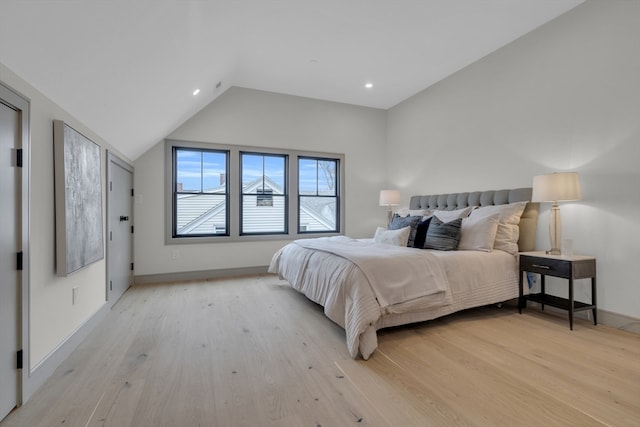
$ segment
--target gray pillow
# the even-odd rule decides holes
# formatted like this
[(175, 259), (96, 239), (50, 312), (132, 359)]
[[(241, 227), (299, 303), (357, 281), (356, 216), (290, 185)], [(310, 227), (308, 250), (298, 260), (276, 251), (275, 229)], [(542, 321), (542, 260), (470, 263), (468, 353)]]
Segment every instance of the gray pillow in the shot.
[(389, 230), (394, 230), (401, 229), (408, 226), (411, 227), (409, 238), (407, 244), (408, 247), (414, 247), (414, 241), (418, 224), (421, 220), (423, 216), (415, 216), (401, 217), (396, 214), (392, 218), (392, 220), (388, 227)]
[(428, 228), (425, 243), (423, 249), (432, 249), (446, 251), (456, 250), (459, 244), (462, 218), (458, 218), (444, 224), (437, 216), (434, 216), (431, 221)]

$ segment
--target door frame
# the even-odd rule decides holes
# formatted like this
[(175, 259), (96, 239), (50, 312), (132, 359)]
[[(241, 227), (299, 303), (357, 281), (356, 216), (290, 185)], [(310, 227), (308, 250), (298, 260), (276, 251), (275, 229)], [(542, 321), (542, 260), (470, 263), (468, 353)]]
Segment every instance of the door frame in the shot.
[(19, 341), (18, 350), (22, 350), (22, 368), (18, 375), (17, 406), (21, 406), (28, 398), (27, 392), (31, 375), (29, 341), (29, 325), (30, 309), (29, 305), (30, 277), (29, 235), (30, 197), (30, 100), (0, 81), (0, 100), (18, 112), (20, 122), (19, 149), (22, 149), (22, 165), (18, 187), (18, 203), (20, 208), (19, 243), (18, 251), (22, 251), (22, 270), (18, 272), (20, 302), (18, 308), (18, 333)]
[[(124, 169), (132, 174), (132, 179), (134, 176), (134, 167), (107, 149), (107, 203), (106, 228), (107, 232), (106, 269), (105, 298), (110, 308), (116, 301), (109, 301), (109, 285), (111, 278), (111, 272), (109, 268), (109, 265), (112, 248), (112, 242), (110, 238), (112, 205), (110, 186), (113, 173), (111, 169), (113, 163), (114, 164)], [(131, 199), (132, 207), (132, 213), (131, 224), (133, 224), (134, 219), (133, 212), (134, 208), (133, 203), (133, 196)], [(133, 233), (131, 243), (132, 245), (131, 252), (132, 258), (134, 253), (133, 248), (134, 240)], [(134, 262), (133, 257), (130, 262)]]

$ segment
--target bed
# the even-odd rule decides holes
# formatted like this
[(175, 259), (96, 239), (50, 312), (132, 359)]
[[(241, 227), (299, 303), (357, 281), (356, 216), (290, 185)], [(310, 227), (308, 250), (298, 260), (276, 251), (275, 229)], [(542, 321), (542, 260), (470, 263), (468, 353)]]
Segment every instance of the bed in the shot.
[[(538, 203), (531, 203), (531, 187), (518, 189), (417, 196), (411, 197), (406, 220), (418, 218), (417, 224), (428, 223), (427, 233), (443, 225), (462, 224), (458, 250), (434, 250), (433, 235), (427, 234), (426, 241), (417, 244), (418, 236), (413, 234), (417, 226), (393, 230), (377, 230), (375, 239), (355, 239), (339, 236), (297, 240), (286, 245), (273, 255), (269, 269), (311, 300), (323, 306), (325, 315), (344, 329), (350, 357), (368, 359), (377, 347), (377, 330), (384, 328), (429, 320), (470, 308), (503, 302), (518, 297), (518, 251), (534, 250), (538, 211)], [(416, 247), (406, 246), (407, 239), (398, 245), (385, 241), (385, 233), (395, 236), (411, 233)], [(436, 224), (434, 217), (446, 218)]]

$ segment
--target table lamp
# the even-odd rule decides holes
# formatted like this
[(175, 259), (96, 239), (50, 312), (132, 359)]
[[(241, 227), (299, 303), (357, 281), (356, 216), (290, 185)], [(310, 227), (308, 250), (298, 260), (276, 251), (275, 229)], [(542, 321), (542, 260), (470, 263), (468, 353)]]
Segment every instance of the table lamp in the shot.
[(560, 244), (562, 236), (562, 230), (559, 205), (558, 207), (558, 202), (572, 201), (581, 200), (582, 196), (578, 176), (576, 172), (563, 172), (535, 176), (533, 180), (532, 202), (553, 202), (549, 225), (549, 233), (551, 249), (545, 252), (548, 254), (555, 255), (560, 255)]
[(381, 190), (379, 197), (379, 206), (388, 206), (387, 219), (387, 225), (390, 224), (392, 217), (392, 211), (391, 207), (400, 205), (400, 192), (397, 190)]

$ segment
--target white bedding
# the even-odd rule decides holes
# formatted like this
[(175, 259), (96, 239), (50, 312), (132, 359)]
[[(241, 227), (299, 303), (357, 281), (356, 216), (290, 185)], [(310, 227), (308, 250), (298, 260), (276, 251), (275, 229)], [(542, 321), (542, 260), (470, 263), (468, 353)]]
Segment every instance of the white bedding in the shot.
[[(395, 252), (408, 254), (419, 265), (423, 265), (423, 259), (430, 259), (426, 264), (439, 265), (444, 271), (444, 277), (435, 276), (442, 282), (434, 286), (446, 291), (427, 292), (422, 296), (414, 297), (402, 302), (397, 302), (395, 297), (390, 298), (394, 303), (380, 305), (368, 277), (358, 265), (345, 257), (331, 253), (329, 249), (315, 243), (302, 243), (298, 241), (287, 245), (273, 256), (269, 270), (289, 282), (292, 287), (324, 307), (325, 315), (345, 329), (348, 349), (351, 357), (356, 358), (359, 352), (365, 360), (377, 349), (376, 329), (432, 319), (464, 309), (505, 301), (518, 296), (518, 277), (517, 258), (505, 252), (454, 251), (447, 252), (405, 248)], [(429, 271), (420, 276), (413, 267), (409, 274), (420, 280), (414, 282), (402, 274), (402, 269), (396, 269), (384, 275), (387, 282), (397, 275), (397, 280), (412, 283), (411, 287), (416, 287), (422, 277), (430, 277)], [(379, 250), (380, 245), (367, 240), (360, 240), (356, 245), (364, 252)], [(380, 287), (383, 281), (374, 279)], [(369, 277), (377, 274), (368, 272)]]
[(345, 236), (336, 236), (293, 241), (293, 244), (309, 249), (318, 250), (342, 257), (354, 263), (364, 275), (373, 292), (380, 307), (384, 309), (392, 305), (439, 293), (449, 292), (449, 286), (442, 264), (435, 255), (410, 248), (353, 239)]

